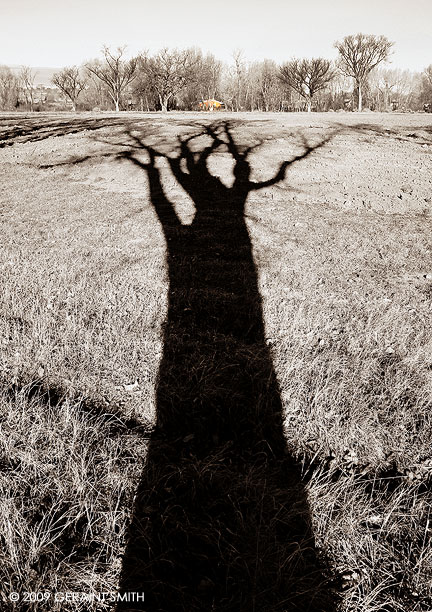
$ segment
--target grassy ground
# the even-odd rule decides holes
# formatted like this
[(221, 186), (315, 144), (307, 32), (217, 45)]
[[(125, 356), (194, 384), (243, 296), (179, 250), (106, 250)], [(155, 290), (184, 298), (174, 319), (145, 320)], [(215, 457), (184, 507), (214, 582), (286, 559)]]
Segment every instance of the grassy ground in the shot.
[[(266, 342), (272, 356), (283, 404), (285, 437), (290, 454), (300, 462), (303, 486), (307, 494), (316, 548), (344, 612), (400, 611), (425, 612), (432, 608), (432, 558), (430, 517), (432, 464), (431, 444), (432, 338), (430, 333), (432, 288), (431, 199), (431, 118), (426, 116), (316, 116), (258, 116), (233, 125), (236, 142), (249, 144), (260, 137), (264, 144), (249, 157), (256, 181), (272, 177), (282, 161), (303, 150), (302, 137), (315, 144), (336, 129), (333, 140), (291, 168), (284, 182), (250, 194), (245, 212), (262, 298)], [(130, 515), (157, 415), (157, 373), (163, 350), (162, 338), (168, 306), (165, 238), (148, 193), (146, 173), (116, 154), (132, 145), (124, 133), (125, 125), (147, 142), (171, 155), (177, 145), (177, 134), (196, 131), (203, 118), (184, 114), (172, 118), (127, 116), (123, 121), (91, 116), (79, 119), (0, 117), (1, 170), (0, 215), (2, 246), (0, 257), (0, 525), (0, 582), (6, 598), (10, 591), (115, 592), (118, 586)], [(193, 218), (193, 203), (161, 161), (162, 183), (179, 216), (186, 224)], [(210, 157), (211, 170), (229, 184), (233, 161), (226, 150)], [(65, 603), (46, 603), (2, 603), (4, 610), (65, 610)], [(69, 602), (67, 610), (111, 610), (112, 603), (83, 604)]]

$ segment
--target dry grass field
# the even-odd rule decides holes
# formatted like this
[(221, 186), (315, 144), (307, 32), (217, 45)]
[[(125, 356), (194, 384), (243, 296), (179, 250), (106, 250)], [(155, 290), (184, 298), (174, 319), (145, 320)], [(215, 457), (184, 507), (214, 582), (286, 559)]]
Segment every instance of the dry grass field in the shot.
[[(119, 610), (270, 612), (426, 612), (432, 610), (432, 445), (432, 115), (389, 114), (134, 114), (0, 115), (0, 484), (0, 581), (4, 611), (56, 610), (101, 612), (115, 609), (111, 601), (97, 601), (100, 592), (145, 591), (146, 604), (120, 604)], [(95, 601), (54, 601), (55, 592), (84, 592)], [(47, 601), (22, 601), (24, 592), (50, 592)], [(19, 603), (9, 601), (11, 591), (22, 593)]]

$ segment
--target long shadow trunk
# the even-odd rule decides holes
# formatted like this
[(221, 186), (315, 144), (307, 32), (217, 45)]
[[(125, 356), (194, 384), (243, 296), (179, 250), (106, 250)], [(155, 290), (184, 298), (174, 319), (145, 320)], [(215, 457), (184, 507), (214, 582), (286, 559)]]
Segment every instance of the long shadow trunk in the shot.
[(164, 193), (155, 163), (147, 165), (152, 201), (162, 223), (166, 239), (169, 276), (169, 304), (157, 393), (157, 424), (135, 502), (121, 578), (121, 592), (145, 592), (145, 604), (121, 604), (118, 610), (133, 609), (164, 611), (284, 611), (333, 610), (332, 602), (317, 560), (306, 498), (298, 465), (288, 451), (284, 440), (280, 394), (265, 336), (262, 309), (252, 248), (244, 217), (244, 207), (250, 188), (246, 158), (239, 159), (234, 187), (228, 188), (209, 174), (204, 163), (196, 163), (188, 151), (183, 151), (190, 173), (182, 173), (179, 160), (170, 163), (175, 176), (195, 201), (196, 215), (191, 226), (180, 225)]

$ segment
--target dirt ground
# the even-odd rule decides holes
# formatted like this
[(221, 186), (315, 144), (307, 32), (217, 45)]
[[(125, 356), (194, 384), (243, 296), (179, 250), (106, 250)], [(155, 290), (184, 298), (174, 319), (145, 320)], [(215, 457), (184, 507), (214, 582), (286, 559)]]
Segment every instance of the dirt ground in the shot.
[[(99, 141), (107, 138), (115, 143), (115, 129), (121, 131), (125, 122), (141, 128), (155, 140), (168, 140), (179, 133), (188, 133), (197, 125), (221, 118), (241, 124), (241, 136), (247, 142), (251, 139), (264, 143), (253, 157), (253, 169), (260, 180), (301, 143), (299, 134), (313, 141), (334, 131), (335, 135), (324, 151), (290, 170), (289, 189), (284, 184), (284, 196), (299, 202), (321, 204), (336, 209), (361, 212), (372, 211), (392, 214), (417, 213), (427, 211), (431, 202), (431, 184), (430, 162), (432, 151), (432, 118), (426, 114), (333, 113), (327, 114), (213, 114), (173, 113), (167, 116), (138, 114), (122, 115), (121, 120), (116, 116), (81, 115), (77, 118), (71, 117), (71, 121), (89, 121), (89, 128), (67, 136), (35, 141), (27, 134), (15, 136), (2, 144), (23, 143), (12, 148), (5, 146), (0, 154), (4, 172), (18, 173), (20, 166), (30, 164), (40, 166), (67, 161), (68, 157), (88, 155), (90, 151), (104, 154), (107, 145)], [(125, 192), (139, 198), (142, 194), (142, 183), (139, 171), (119, 165), (116, 172), (109, 160), (97, 159), (73, 171), (72, 178), (108, 191)], [(14, 115), (0, 119), (0, 144), (3, 135), (27, 124), (24, 116)], [(227, 169), (223, 154), (212, 160), (212, 168), (222, 175)], [(59, 135), (66, 118), (62, 115), (41, 116), (36, 121), (60, 122)], [(111, 127), (94, 130), (90, 123), (99, 121)], [(43, 177), (43, 170), (36, 175)]]

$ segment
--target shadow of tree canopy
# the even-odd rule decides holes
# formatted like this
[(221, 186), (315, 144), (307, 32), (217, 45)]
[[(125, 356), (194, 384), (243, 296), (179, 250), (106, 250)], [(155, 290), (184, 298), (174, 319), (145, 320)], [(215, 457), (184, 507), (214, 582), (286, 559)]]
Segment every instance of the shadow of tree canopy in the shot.
[(428, 125), (409, 126), (405, 125), (396, 125), (391, 127), (387, 126), (388, 127), (374, 123), (361, 123), (352, 127), (351, 130), (356, 132), (383, 138), (393, 138), (402, 142), (409, 142), (414, 145), (421, 146), (429, 146), (432, 142), (431, 136), (432, 134), (432, 127)]
[(86, 130), (93, 131), (110, 126), (120, 125), (125, 122), (120, 118), (83, 118), (79, 117), (75, 119), (68, 118), (64, 119), (41, 118), (36, 116), (31, 118), (16, 116), (12, 116), (0, 117), (0, 148), (13, 145), (19, 143), (36, 142), (41, 141), (54, 136), (62, 136), (79, 133)]
[[(117, 610), (194, 611), (334, 611), (336, 602), (315, 546), (301, 470), (285, 444), (280, 391), (265, 337), (261, 299), (250, 239), (245, 220), (245, 206), (249, 193), (282, 182), (290, 165), (308, 157), (329, 139), (312, 146), (305, 141), (302, 154), (282, 163), (273, 177), (260, 183), (251, 180), (250, 154), (258, 145), (241, 146), (234, 137), (233, 125), (226, 120), (204, 125), (192, 135), (180, 137), (170, 156), (145, 143), (145, 136), (127, 131), (129, 146), (117, 155), (146, 172), (151, 201), (166, 238), (169, 281), (168, 312), (164, 330), (164, 349), (159, 371), (157, 394), (157, 424), (150, 442), (146, 463), (135, 499), (120, 581), (120, 592), (145, 592), (145, 603), (120, 602)], [(172, 174), (194, 203), (196, 215), (190, 225), (182, 224), (164, 190), (160, 163), (167, 164)], [(218, 152), (228, 152), (234, 162), (234, 180), (230, 188), (208, 170), (209, 157)]]

